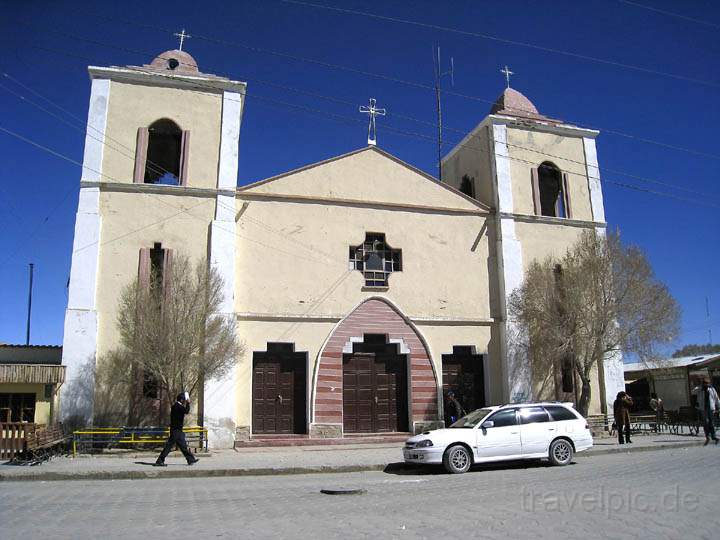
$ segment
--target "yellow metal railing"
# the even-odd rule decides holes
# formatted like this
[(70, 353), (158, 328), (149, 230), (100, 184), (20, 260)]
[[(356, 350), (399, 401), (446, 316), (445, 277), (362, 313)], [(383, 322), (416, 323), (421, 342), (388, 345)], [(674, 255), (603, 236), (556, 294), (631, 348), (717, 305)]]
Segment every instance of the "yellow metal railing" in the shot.
[[(132, 446), (139, 445), (163, 445), (170, 434), (170, 428), (112, 427), (99, 427), (73, 431), (73, 456), (77, 455), (79, 447), (89, 444), (99, 444), (108, 447), (118, 445)], [(199, 426), (183, 427), (183, 432), (187, 435), (188, 443), (198, 442), (197, 447), (207, 450), (208, 446), (207, 429)]]

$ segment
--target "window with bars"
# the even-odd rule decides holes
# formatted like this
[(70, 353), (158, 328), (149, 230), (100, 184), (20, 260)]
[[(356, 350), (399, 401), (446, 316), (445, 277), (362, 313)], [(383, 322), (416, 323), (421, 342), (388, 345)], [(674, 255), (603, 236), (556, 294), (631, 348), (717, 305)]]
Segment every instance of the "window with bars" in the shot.
[(366, 287), (387, 287), (389, 275), (393, 272), (402, 271), (402, 253), (400, 249), (394, 249), (386, 243), (384, 234), (376, 233), (367, 233), (365, 241), (360, 246), (350, 246), (349, 251), (349, 269), (363, 272)]

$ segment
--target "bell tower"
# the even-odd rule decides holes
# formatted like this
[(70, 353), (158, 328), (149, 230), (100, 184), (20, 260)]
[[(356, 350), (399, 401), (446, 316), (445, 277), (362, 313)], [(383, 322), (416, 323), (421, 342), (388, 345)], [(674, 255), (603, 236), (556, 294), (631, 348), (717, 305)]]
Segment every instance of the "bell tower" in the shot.
[[(509, 75), (513, 73), (505, 67), (507, 85), (483, 121), (444, 158), (442, 178), (454, 187), (494, 208), (495, 218), (488, 233), (493, 245), (488, 263), (494, 270), (493, 310), (496, 321), (490, 353), (490, 368), (495, 394), (489, 398), (494, 402), (516, 402), (534, 399), (572, 399), (572, 395), (556, 395), (556, 374), (534, 370), (526, 351), (512, 345), (522, 341), (523, 330), (508, 314), (508, 303), (511, 295), (522, 283), (526, 269), (532, 261), (562, 255), (577, 240), (584, 229), (591, 229), (604, 236), (606, 225), (595, 141), (599, 131), (579, 127), (542, 114), (528, 98), (510, 86)], [(621, 356), (606, 359), (598, 371), (593, 395), (601, 397), (591, 407), (591, 412), (599, 412), (624, 384)]]
[[(200, 71), (197, 61), (185, 50), (168, 50), (142, 66), (89, 67), (91, 89), (79, 200), (75, 229), (63, 347), (63, 364), (67, 366), (67, 375), (61, 398), (61, 415), (65, 422), (89, 424), (98, 413), (94, 398), (96, 368), (103, 355), (117, 346), (119, 338), (116, 322), (120, 293), (128, 283), (149, 273), (152, 261), (161, 261), (164, 268), (171, 264), (173, 252), (182, 252), (193, 261), (208, 259), (224, 279), (225, 292), (222, 313), (229, 316), (234, 312), (235, 208), (240, 130), (246, 83)], [(235, 417), (232, 395), (221, 390), (212, 392), (216, 400), (205, 403), (205, 415), (231, 419)], [(221, 386), (226, 389), (232, 382), (218, 381)]]

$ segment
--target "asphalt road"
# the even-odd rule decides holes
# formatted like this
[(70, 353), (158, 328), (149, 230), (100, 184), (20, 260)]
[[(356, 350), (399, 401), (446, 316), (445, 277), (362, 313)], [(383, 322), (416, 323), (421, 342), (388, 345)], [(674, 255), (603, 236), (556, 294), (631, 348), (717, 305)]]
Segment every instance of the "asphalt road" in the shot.
[[(0, 535), (4, 540), (36, 538), (222, 538), (373, 538), (435, 538), (584, 539), (593, 538), (714, 539), (720, 536), (720, 448), (714, 446), (591, 457), (562, 468), (538, 464), (517, 464), (487, 467), (455, 477), (436, 471), (407, 471), (265, 477), (53, 482), (3, 482), (0, 486)], [(365, 490), (357, 495), (324, 495), (319, 490), (343, 488)]]

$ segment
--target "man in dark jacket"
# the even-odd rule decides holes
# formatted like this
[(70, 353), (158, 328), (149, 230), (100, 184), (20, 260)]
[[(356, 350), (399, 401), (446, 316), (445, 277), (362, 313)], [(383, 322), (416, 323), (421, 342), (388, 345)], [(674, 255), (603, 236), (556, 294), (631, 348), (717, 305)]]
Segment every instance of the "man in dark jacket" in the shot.
[(446, 427), (448, 427), (462, 417), (466, 415), (466, 412), (459, 401), (456, 397), (454, 391), (450, 390), (447, 393), (447, 397), (445, 407)]
[(154, 466), (167, 466), (164, 461), (171, 450), (176, 446), (180, 449), (187, 461), (188, 465), (192, 465), (199, 461), (188, 449), (183, 431), (184, 418), (190, 411), (190, 400), (187, 392), (182, 392), (177, 397), (176, 401), (171, 408), (170, 434), (164, 447)]
[[(631, 433), (630, 418), (630, 407), (634, 404), (632, 399), (626, 392), (622, 391), (617, 394), (613, 406), (615, 423), (619, 439), (619, 444), (631, 443), (630, 437)], [(623, 433), (625, 436), (625, 441), (623, 438)]]

